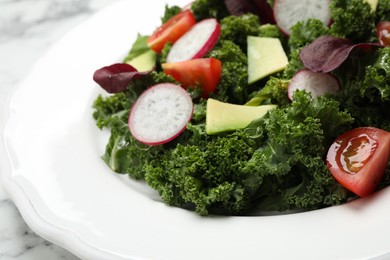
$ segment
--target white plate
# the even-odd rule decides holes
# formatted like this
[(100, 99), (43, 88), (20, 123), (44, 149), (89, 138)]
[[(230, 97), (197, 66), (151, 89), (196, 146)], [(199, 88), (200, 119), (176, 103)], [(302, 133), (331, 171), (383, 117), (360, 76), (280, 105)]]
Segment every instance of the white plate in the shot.
[[(371, 197), (341, 206), (299, 214), (261, 217), (200, 217), (192, 212), (167, 206), (155, 199), (157, 195), (143, 184), (112, 173), (100, 158), (102, 154), (107, 136), (95, 127), (91, 114), (91, 105), (98, 92), (98, 88), (91, 78), (95, 69), (117, 61), (126, 53), (139, 32), (149, 35), (158, 23), (166, 4), (158, 0), (123, 1), (108, 8), (64, 37), (38, 64), (14, 95), (10, 103), (7, 123), (2, 134), (1, 159), (1, 174), (4, 185), (31, 228), (42, 236), (66, 248), (84, 259), (225, 259), (333, 259), (370, 258), (390, 253), (390, 188), (385, 189)], [(183, 4), (178, 0), (170, 0), (168, 4)]]

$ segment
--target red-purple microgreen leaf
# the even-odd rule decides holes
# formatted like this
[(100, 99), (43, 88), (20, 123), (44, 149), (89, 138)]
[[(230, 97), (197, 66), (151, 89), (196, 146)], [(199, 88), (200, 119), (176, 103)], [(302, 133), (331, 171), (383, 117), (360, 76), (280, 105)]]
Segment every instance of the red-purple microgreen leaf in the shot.
[(332, 71), (339, 67), (349, 56), (352, 51), (356, 48), (360, 48), (365, 50), (374, 46), (381, 46), (376, 43), (361, 43), (355, 44), (349, 40), (326, 35), (318, 38), (310, 44), (304, 47), (301, 51), (299, 56), (303, 63), (305, 67), (313, 71), (318, 72), (327, 73)]
[(118, 93), (124, 91), (128, 85), (134, 78), (138, 78), (142, 76), (150, 73), (152, 71), (139, 72), (132, 66), (128, 64), (124, 63), (117, 63), (109, 66), (103, 67), (95, 71), (93, 76), (93, 80), (109, 93)]
[(231, 15), (240, 16), (247, 13), (252, 12), (250, 13), (255, 13), (257, 14), (256, 6), (250, 1), (244, 0), (225, 0), (225, 5), (228, 11)]
[(226, 0), (224, 1), (226, 8), (230, 14), (236, 16), (240, 16), (247, 13), (251, 13), (257, 15), (259, 18), (261, 23), (263, 24), (270, 23), (274, 24), (275, 22), (273, 15), (273, 11), (267, 0)]

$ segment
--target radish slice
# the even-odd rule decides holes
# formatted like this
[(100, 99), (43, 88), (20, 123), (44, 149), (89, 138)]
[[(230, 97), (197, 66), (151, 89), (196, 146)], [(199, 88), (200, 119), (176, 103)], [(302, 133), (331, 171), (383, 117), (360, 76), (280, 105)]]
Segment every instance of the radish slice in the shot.
[(172, 140), (185, 130), (187, 124), (192, 117), (193, 107), (193, 102), (188, 92), (178, 85), (167, 83), (161, 83), (163, 84), (158, 84), (148, 89), (143, 93), (139, 97), (131, 109), (128, 122), (129, 129), (134, 138), (145, 144), (152, 145), (157, 145), (166, 143)]
[(331, 74), (325, 73), (314, 72), (310, 70), (306, 69), (302, 69), (297, 72), (293, 77), (290, 82), (288, 88), (288, 96), (290, 100), (293, 100), (293, 93), (297, 90), (304, 90), (312, 94), (312, 98), (315, 98), (326, 93), (330, 93), (334, 94), (338, 91), (340, 87), (338, 79)]
[(326, 26), (330, 24), (331, 20), (331, 14), (329, 6), (330, 0), (304, 0), (300, 1), (292, 0), (275, 0), (274, 5), (274, 16), (277, 24), (281, 31), (288, 35), (292, 34), (291, 33), (291, 27), (300, 21), (304, 21), (310, 18), (318, 19)]
[(213, 18), (209, 18), (201, 21), (196, 24), (186, 33), (177, 40), (172, 47), (168, 53), (166, 61), (169, 63), (174, 62), (178, 62), (202, 57), (208, 53), (214, 46), (217, 42), (219, 38), (221, 29), (220, 30), (220, 25), (217, 20)]

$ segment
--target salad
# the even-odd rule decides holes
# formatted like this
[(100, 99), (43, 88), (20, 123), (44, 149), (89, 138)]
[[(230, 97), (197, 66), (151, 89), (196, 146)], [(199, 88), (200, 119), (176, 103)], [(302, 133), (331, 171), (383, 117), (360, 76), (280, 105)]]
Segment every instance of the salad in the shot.
[(246, 215), (256, 212), (313, 210), (340, 204), (364, 196), (390, 185), (390, 1), (348, 0), (316, 1), (267, 0), (196, 0), (184, 7), (166, 6), (161, 23), (151, 35), (139, 35), (122, 61), (96, 70), (92, 78), (109, 94), (98, 96), (93, 105), (93, 116), (99, 129), (108, 128), (111, 134), (102, 158), (113, 171), (144, 182), (159, 193), (163, 201), (170, 205), (194, 211), (199, 214)]

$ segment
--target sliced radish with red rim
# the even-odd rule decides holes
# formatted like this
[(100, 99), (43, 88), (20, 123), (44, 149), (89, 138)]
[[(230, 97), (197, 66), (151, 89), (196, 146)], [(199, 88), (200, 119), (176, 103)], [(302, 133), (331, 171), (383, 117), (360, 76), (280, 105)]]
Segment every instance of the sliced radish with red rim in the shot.
[(199, 22), (195, 25), (186, 33), (182, 36), (174, 43), (169, 52), (166, 59), (168, 63), (172, 62), (176, 62), (188, 60), (202, 57), (208, 53), (214, 46), (217, 42), (219, 38), (220, 34), (220, 25), (217, 20), (213, 18), (209, 18)]
[(192, 117), (193, 109), (193, 102), (188, 92), (178, 85), (167, 83), (161, 83), (149, 88), (142, 94), (139, 97), (131, 109), (128, 123), (130, 131), (133, 137), (144, 144), (153, 145), (157, 145), (166, 143), (172, 140), (185, 130), (187, 124)]
[(334, 76), (330, 74), (326, 73), (313, 72), (313, 71), (306, 69), (302, 69), (297, 72), (293, 77), (290, 82), (288, 88), (288, 96), (290, 100), (293, 100), (293, 93), (297, 90), (304, 90), (312, 95), (312, 99), (325, 94), (328, 93), (334, 94), (338, 91), (340, 87), (338, 79)]
[(274, 16), (277, 24), (281, 31), (288, 35), (291, 33), (291, 27), (300, 21), (304, 21), (310, 18), (314, 18), (320, 20), (326, 26), (330, 24), (331, 20), (331, 15), (329, 6), (330, 0), (307, 0), (303, 1), (289, 0), (275, 0), (274, 5)]

